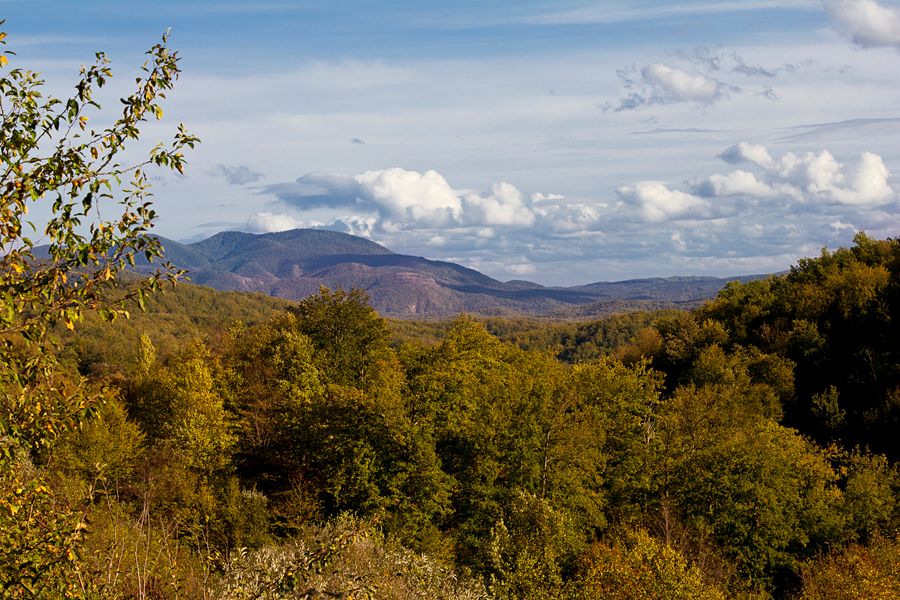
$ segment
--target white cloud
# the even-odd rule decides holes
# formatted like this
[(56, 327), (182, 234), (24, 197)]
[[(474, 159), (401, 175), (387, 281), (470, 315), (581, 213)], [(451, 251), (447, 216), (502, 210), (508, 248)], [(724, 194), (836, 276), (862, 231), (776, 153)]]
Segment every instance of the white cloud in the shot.
[[(539, 215), (546, 215), (558, 208), (563, 196), (539, 193), (526, 195), (511, 184), (503, 182), (496, 183), (486, 192), (454, 189), (442, 175), (433, 170), (420, 172), (398, 168), (374, 170), (355, 175), (312, 173), (299, 177), (296, 184), (276, 184), (265, 190), (301, 210), (331, 206), (349, 208), (374, 216), (376, 228), (394, 231), (425, 227), (436, 228), (485, 227), (528, 227), (534, 225)], [(541, 203), (540, 212), (535, 209), (535, 203)]]
[(874, 0), (826, 0), (825, 5), (837, 28), (851, 39), (857, 45), (868, 48), (877, 47), (893, 47), (900, 48), (900, 9), (884, 5)]
[[(650, 273), (667, 274), (715, 269), (718, 274), (764, 272), (776, 261), (816, 252), (823, 244), (846, 243), (850, 234), (844, 224), (876, 233), (895, 226), (898, 195), (884, 161), (875, 153), (865, 153), (844, 165), (829, 151), (776, 153), (762, 145), (743, 142), (727, 148), (718, 158), (735, 167), (700, 178), (687, 179), (682, 186), (662, 181), (643, 181), (616, 188), (614, 196), (582, 196), (575, 201), (555, 194), (525, 193), (510, 182), (498, 182), (481, 191), (459, 188), (437, 171), (394, 168), (366, 171), (355, 175), (314, 173), (298, 178), (296, 182), (269, 186), (266, 191), (280, 199), (287, 210), (256, 214), (247, 225), (255, 231), (273, 231), (298, 226), (303, 222), (369, 237), (399, 252), (457, 261), (500, 277), (534, 276), (538, 281), (582, 282), (596, 278), (581, 273), (586, 261), (602, 260), (606, 264), (639, 264)], [(785, 269), (789, 261), (773, 270)]]
[(857, 228), (852, 224), (843, 222), (838, 220), (829, 223), (829, 226), (836, 231), (848, 230), (855, 234), (857, 232)]
[(246, 229), (251, 232), (258, 233), (268, 233), (288, 230), (305, 226), (303, 222), (294, 218), (289, 215), (266, 212), (262, 212), (254, 215), (249, 218), (246, 224)]
[(636, 183), (634, 187), (624, 186), (618, 188), (616, 192), (626, 204), (636, 207), (643, 218), (648, 221), (657, 222), (681, 218), (696, 218), (706, 213), (707, 204), (701, 197), (668, 188), (664, 183), (656, 181), (645, 181)]
[(492, 185), (490, 193), (486, 194), (470, 193), (463, 197), (466, 220), (473, 224), (478, 224), (508, 226), (530, 226), (534, 224), (536, 216), (530, 205), (533, 200), (526, 200), (522, 193), (509, 183), (501, 182)]
[(854, 170), (850, 171), (828, 151), (809, 152), (799, 155), (789, 152), (775, 160), (766, 147), (742, 143), (725, 150), (720, 156), (725, 161), (734, 164), (749, 164), (760, 168), (762, 181), (753, 173), (737, 170), (725, 175), (714, 175), (692, 185), (700, 194), (711, 196), (745, 195), (758, 198), (782, 196), (805, 202), (828, 200), (847, 205), (866, 205), (875, 206), (885, 204), (897, 199), (897, 191), (889, 184), (890, 173), (880, 156), (866, 151), (861, 155)]
[(838, 188), (833, 191), (835, 198), (841, 203), (854, 205), (883, 204), (889, 202), (897, 195), (888, 182), (890, 173), (879, 155), (867, 152), (861, 155), (858, 165), (847, 187), (843, 189)]
[(693, 185), (699, 195), (709, 197), (747, 196), (758, 198), (764, 198), (776, 196), (780, 192), (768, 184), (761, 181), (752, 173), (742, 170), (736, 170), (724, 175), (715, 174), (704, 180)]
[(636, 65), (618, 69), (616, 74), (624, 90), (624, 97), (614, 102), (606, 102), (602, 105), (605, 111), (622, 112), (646, 106), (685, 104), (703, 107), (709, 107), (725, 99), (741, 100), (738, 95), (755, 103), (761, 98), (771, 101), (781, 101), (783, 86), (790, 86), (795, 80), (807, 78), (815, 71), (821, 57), (814, 59), (807, 56), (768, 54), (755, 47), (750, 58), (745, 58), (745, 50), (706, 47), (701, 45), (688, 50), (680, 49), (666, 54), (666, 59), (653, 61), (639, 69)]
[(661, 63), (653, 63), (643, 68), (641, 72), (645, 81), (655, 88), (662, 98), (672, 102), (681, 102), (690, 101), (708, 103), (717, 99), (721, 93), (721, 84), (716, 80), (701, 74), (692, 73)]
[(351, 177), (357, 184), (357, 191), (361, 199), (367, 200), (383, 211), (386, 217), (395, 222), (415, 224), (442, 225), (458, 220), (463, 208), (459, 196), (449, 185), (444, 177), (431, 169), (423, 174), (398, 168), (391, 169), (370, 171)]
[(775, 162), (768, 150), (765, 146), (752, 144), (746, 142), (742, 142), (738, 144), (730, 147), (720, 154), (721, 159), (732, 164), (738, 164), (742, 162), (749, 162), (761, 167), (768, 169), (774, 166)]

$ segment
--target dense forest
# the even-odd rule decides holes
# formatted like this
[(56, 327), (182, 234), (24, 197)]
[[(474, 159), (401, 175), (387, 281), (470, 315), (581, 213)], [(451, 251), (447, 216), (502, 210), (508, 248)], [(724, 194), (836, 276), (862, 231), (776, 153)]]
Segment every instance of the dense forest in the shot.
[[(544, 598), (891, 598), (898, 592), (900, 477), (896, 466), (900, 384), (899, 332), (900, 242), (860, 236), (854, 246), (802, 261), (783, 276), (728, 286), (717, 298), (692, 312), (631, 313), (584, 324), (461, 318), (442, 324), (387, 322), (370, 308), (362, 291), (327, 291), (293, 304), (183, 285), (146, 303), (147, 311), (111, 324), (89, 319), (73, 331), (57, 327), (59, 370), (95, 389), (98, 401), (78, 427), (59, 435), (20, 465), (52, 488), (54, 514), (43, 518), (74, 519), (81, 527), (65, 583), (90, 597), (183, 598), (349, 597)], [(28, 556), (5, 556), (4, 586), (13, 586)]]
[[(630, 313), (584, 323), (460, 317), (448, 323), (389, 322), (375, 313), (362, 290), (327, 290), (295, 303), (176, 284), (182, 273), (164, 262), (149, 278), (134, 275), (135, 260), (161, 260), (146, 167), (184, 170), (184, 153), (198, 141), (183, 128), (133, 164), (124, 158), (148, 120), (162, 118), (160, 101), (178, 78), (178, 58), (164, 39), (152, 48), (119, 117), (100, 130), (90, 129), (88, 115), (100, 108), (93, 95), (112, 75), (104, 54), (83, 69), (72, 99), (44, 97), (38, 74), (16, 67), (0, 76), (0, 171), (0, 590), (5, 598), (537, 598), (896, 598), (900, 593), (900, 451), (896, 439), (900, 411), (900, 242), (858, 235), (853, 246), (801, 261), (785, 275), (730, 286), (697, 310)], [(47, 204), (53, 215), (41, 229), (27, 221), (29, 205)], [(16, 55), (1, 51), (0, 70)]]

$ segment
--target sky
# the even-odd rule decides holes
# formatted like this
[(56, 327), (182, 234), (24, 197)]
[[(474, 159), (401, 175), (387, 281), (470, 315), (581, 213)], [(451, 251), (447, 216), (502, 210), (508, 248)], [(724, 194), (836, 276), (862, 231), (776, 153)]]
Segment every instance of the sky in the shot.
[(784, 271), (799, 258), (849, 244), (860, 229), (878, 238), (898, 236), (900, 215), (900, 0), (470, 1), (127, 1), (0, 0), (0, 12), (15, 65), (42, 71), (52, 93), (68, 94), (81, 66), (102, 49), (110, 56), (115, 77), (103, 98), (114, 116), (117, 96), (126, 95), (146, 51), (171, 27), (170, 43), (181, 55), (182, 76), (165, 105), (165, 119), (144, 131), (149, 142), (167, 139), (180, 121), (202, 139), (183, 176), (161, 171), (153, 175), (158, 234), (183, 242), (198, 241), (224, 229), (264, 233), (300, 227), (320, 227), (365, 236), (397, 252), (457, 262), (502, 280), (525, 279), (551, 286), (672, 275), (724, 276)]

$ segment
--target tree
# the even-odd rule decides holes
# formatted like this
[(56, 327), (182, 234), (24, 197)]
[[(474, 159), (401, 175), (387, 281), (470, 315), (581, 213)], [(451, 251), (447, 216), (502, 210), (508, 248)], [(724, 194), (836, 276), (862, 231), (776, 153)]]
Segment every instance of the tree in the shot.
[[(453, 480), (452, 512), (444, 527), (455, 537), (457, 561), (504, 578), (527, 563), (526, 557), (506, 548), (500, 553), (505, 557), (499, 562), (489, 555), (489, 532), (505, 530), (512, 540), (524, 539), (515, 528), (532, 509), (559, 526), (548, 527), (558, 539), (543, 540), (555, 549), (542, 555), (562, 564), (542, 564), (550, 573), (574, 561), (578, 544), (585, 545), (595, 529), (605, 525), (601, 476), (605, 464), (601, 451), (604, 440), (600, 410), (588, 399), (576, 392), (568, 369), (546, 353), (521, 350), (494, 337), (481, 324), (463, 316), (455, 322), (441, 344), (426, 350), (411, 361), (407, 390), (411, 416), (419, 427), (431, 430), (442, 468)], [(516, 508), (522, 498), (535, 499)]]
[(322, 286), (319, 294), (306, 298), (289, 310), (296, 316), (296, 326), (299, 332), (308, 336), (317, 350), (316, 364), (327, 380), (334, 384), (353, 387), (368, 391), (378, 387), (386, 386), (397, 391), (399, 382), (395, 373), (399, 373), (399, 366), (390, 345), (390, 332), (386, 323), (370, 305), (367, 296), (362, 290), (354, 289), (349, 292), (340, 289), (333, 291)]
[[(670, 447), (679, 444), (670, 438), (681, 437), (682, 446), (674, 460), (674, 467), (669, 474), (666, 492), (670, 494), (676, 509), (694, 531), (711, 534), (718, 547), (735, 562), (740, 573), (752, 584), (763, 587), (778, 584), (784, 585), (796, 572), (800, 559), (842, 539), (844, 525), (841, 510), (842, 496), (836, 484), (837, 477), (820, 450), (816, 446), (793, 431), (767, 420), (760, 420), (732, 428), (722, 426), (716, 432), (667, 431)], [(667, 429), (674, 424), (668, 418)]]
[[(43, 81), (37, 73), (17, 66), (14, 52), (0, 51), (0, 233), (0, 377), (0, 588), (13, 597), (24, 595), (61, 597), (76, 594), (76, 579), (68, 576), (77, 563), (77, 546), (85, 527), (78, 513), (69, 509), (48, 488), (40, 463), (58, 436), (86, 418), (94, 399), (78, 379), (62, 372), (50, 350), (49, 327), (60, 322), (72, 330), (85, 311), (98, 311), (108, 319), (127, 314), (125, 300), (135, 298), (140, 302), (164, 281), (177, 279), (178, 272), (167, 264), (130, 291), (117, 294), (112, 291), (117, 275), (141, 254), (149, 260), (162, 257), (160, 242), (147, 234), (155, 219), (145, 167), (155, 164), (181, 171), (186, 163), (182, 151), (198, 141), (180, 125), (170, 144), (155, 146), (144, 161), (122, 163), (124, 152), (139, 139), (142, 126), (151, 117), (162, 118), (161, 101), (179, 76), (178, 55), (168, 48), (166, 37), (150, 49), (134, 92), (122, 100), (122, 114), (109, 127), (97, 130), (88, 127), (90, 117), (101, 109), (93, 94), (113, 76), (106, 56), (99, 52), (93, 65), (82, 68), (72, 97), (65, 99), (42, 95)], [(45, 224), (27, 221), (30, 207), (40, 207), (50, 215)], [(7, 34), (0, 32), (0, 48), (5, 47)], [(36, 250), (40, 242), (46, 244), (43, 253)]]
[[(234, 331), (228, 359), (234, 391), (233, 410), (237, 415), (242, 441), (240, 464), (243, 474), (270, 496), (288, 525), (302, 524), (308, 517), (332, 517), (345, 511), (364, 516), (378, 515), (386, 531), (401, 536), (405, 542), (423, 546), (434, 533), (434, 522), (445, 513), (447, 477), (440, 471), (430, 437), (410, 421), (398, 394), (402, 373), (390, 347), (381, 343), (385, 326), (359, 293), (326, 292), (301, 303), (298, 311), (289, 311), (251, 329)], [(336, 331), (360, 332), (359, 337), (341, 334)]]

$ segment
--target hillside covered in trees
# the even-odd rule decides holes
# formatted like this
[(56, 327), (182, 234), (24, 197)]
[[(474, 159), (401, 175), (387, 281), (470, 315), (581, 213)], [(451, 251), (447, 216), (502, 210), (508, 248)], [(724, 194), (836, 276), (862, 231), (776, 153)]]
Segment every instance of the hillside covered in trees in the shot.
[[(858, 236), (855, 246), (802, 261), (784, 276), (729, 286), (714, 300), (691, 312), (636, 313), (582, 324), (474, 320), (467, 317), (419, 328), (387, 322), (370, 308), (363, 292), (325, 291), (297, 303), (250, 308), (241, 297), (181, 285), (129, 321), (60, 331), (60, 356), (71, 378), (85, 376), (102, 399), (79, 428), (60, 435), (21, 467), (42, 474), (53, 488), (59, 518), (75, 518), (84, 528), (68, 570), (69, 591), (93, 597), (229, 598), (349, 596), (380, 598), (892, 598), (898, 590), (900, 487), (898, 449), (900, 244)], [(12, 586), (16, 557), (6, 557), (3, 586)], [(168, 335), (193, 321), (190, 337)], [(189, 293), (195, 308), (171, 299)]]

